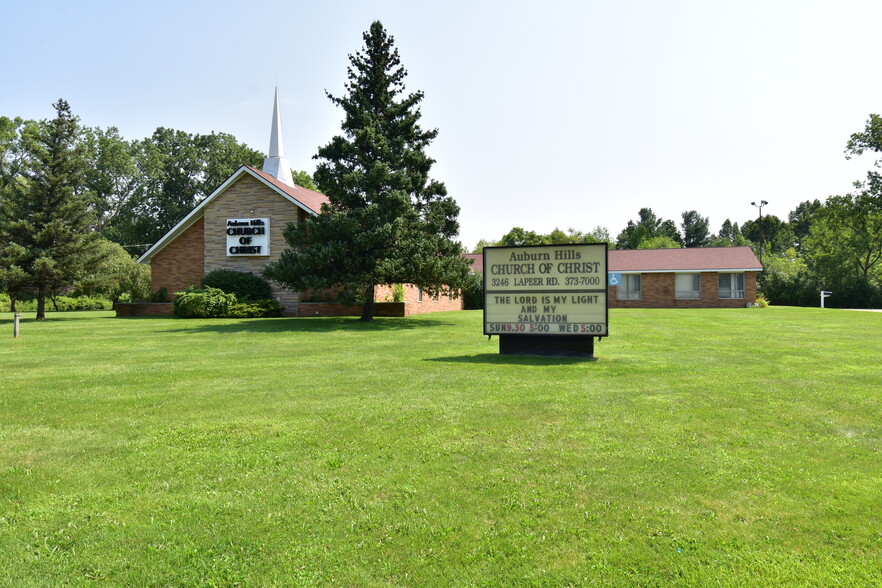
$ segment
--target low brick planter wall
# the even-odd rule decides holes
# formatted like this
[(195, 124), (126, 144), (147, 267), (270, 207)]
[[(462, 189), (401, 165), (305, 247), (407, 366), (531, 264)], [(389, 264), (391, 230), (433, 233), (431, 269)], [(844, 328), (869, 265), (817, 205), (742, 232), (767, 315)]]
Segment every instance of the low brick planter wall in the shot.
[(113, 310), (116, 310), (116, 317), (158, 316), (173, 316), (173, 303), (114, 303)]

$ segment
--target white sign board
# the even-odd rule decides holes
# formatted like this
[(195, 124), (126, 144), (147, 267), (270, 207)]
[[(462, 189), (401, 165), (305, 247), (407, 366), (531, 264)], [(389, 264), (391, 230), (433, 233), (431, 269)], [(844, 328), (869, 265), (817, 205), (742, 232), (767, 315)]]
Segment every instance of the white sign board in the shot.
[(607, 243), (537, 246), (507, 247), (488, 247), (484, 249), (484, 334), (575, 335), (608, 336), (607, 277)]
[(270, 256), (269, 237), (269, 218), (245, 218), (243, 219), (227, 219), (226, 226), (226, 256)]

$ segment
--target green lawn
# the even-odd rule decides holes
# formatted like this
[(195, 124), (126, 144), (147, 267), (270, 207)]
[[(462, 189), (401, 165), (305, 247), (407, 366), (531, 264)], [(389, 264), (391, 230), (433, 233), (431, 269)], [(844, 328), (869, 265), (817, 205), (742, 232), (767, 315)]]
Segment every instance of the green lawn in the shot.
[(338, 318), (232, 320), (116, 319), (108, 312), (50, 314), (39, 324), (26, 313), (19, 340), (12, 339), (11, 314), (0, 316), (0, 585), (282, 585), (407, 586), (581, 585), (662, 586), (882, 585), (882, 314), (847, 311), (774, 308), (725, 310), (611, 310), (610, 336), (595, 345), (596, 361), (499, 356), (497, 339), (483, 336), (479, 311), (379, 320), (369, 325)]

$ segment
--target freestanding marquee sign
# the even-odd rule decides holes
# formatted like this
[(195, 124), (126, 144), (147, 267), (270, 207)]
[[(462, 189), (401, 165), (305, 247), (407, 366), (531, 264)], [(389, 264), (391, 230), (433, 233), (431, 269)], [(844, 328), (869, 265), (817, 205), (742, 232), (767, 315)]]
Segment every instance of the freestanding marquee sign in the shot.
[(484, 334), (500, 336), (500, 354), (571, 355), (593, 357), (594, 338), (608, 336), (607, 274), (608, 243), (539, 246), (489, 247), (484, 248)]

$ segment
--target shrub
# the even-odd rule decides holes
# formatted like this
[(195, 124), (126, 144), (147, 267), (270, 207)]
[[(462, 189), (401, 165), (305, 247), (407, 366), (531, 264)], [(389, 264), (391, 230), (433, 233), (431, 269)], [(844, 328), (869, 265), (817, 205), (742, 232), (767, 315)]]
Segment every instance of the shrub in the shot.
[(218, 288), (207, 287), (203, 289), (191, 288), (185, 291), (176, 293), (177, 297), (174, 301), (174, 315), (183, 318), (217, 318), (227, 316), (231, 307), (237, 302), (236, 295), (225, 293)]
[(399, 283), (395, 283), (392, 287), (392, 294), (393, 302), (399, 303), (405, 301), (405, 288), (403, 284)]
[(234, 304), (231, 306), (226, 317), (231, 318), (251, 318), (274, 317), (280, 317), (284, 308), (280, 306), (276, 300), (267, 299), (248, 302), (242, 302)]
[(149, 298), (149, 302), (156, 303), (168, 302), (168, 293), (166, 287), (161, 287), (155, 292), (151, 294)]
[(483, 277), (481, 273), (471, 273), (467, 278), (462, 293), (464, 304), (464, 310), (484, 309), (484, 304)]
[(98, 251), (100, 255), (100, 262), (91, 274), (83, 277), (74, 285), (71, 295), (76, 297), (85, 296), (94, 296), (119, 301), (122, 295), (126, 294), (132, 299), (144, 298), (150, 295), (151, 270), (148, 265), (138, 263), (123, 247), (116, 243), (103, 239), (98, 242)]
[(238, 302), (235, 294), (225, 293), (219, 289), (210, 287), (199, 289), (192, 287), (185, 291), (176, 293), (178, 297), (174, 300), (174, 315), (180, 318), (244, 318), (277, 317), (281, 316), (283, 309), (276, 300), (270, 299)]
[(52, 299), (47, 299), (46, 305), (48, 309), (63, 311), (98, 310), (108, 310), (112, 309), (112, 301), (101, 297), (87, 296), (73, 297), (59, 296)]
[(253, 301), (270, 299), (271, 294), (269, 282), (263, 278), (250, 273), (226, 269), (217, 269), (206, 274), (202, 280), (202, 286), (220, 289), (224, 292), (235, 295), (239, 301)]

